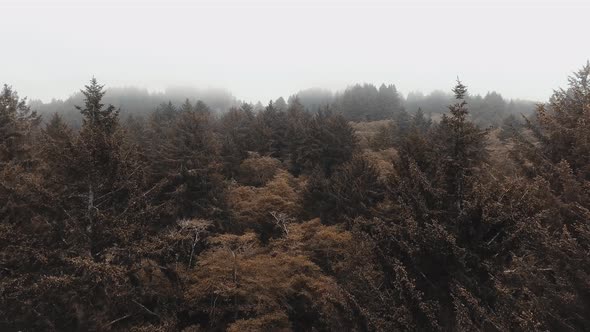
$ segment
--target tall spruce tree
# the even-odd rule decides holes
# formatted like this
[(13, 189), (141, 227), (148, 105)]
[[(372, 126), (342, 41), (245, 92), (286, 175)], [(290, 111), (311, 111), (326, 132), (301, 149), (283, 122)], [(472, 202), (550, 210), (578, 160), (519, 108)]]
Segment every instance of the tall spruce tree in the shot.
[(468, 192), (474, 169), (481, 165), (487, 156), (486, 143), (487, 131), (481, 129), (469, 120), (469, 111), (467, 107), (467, 87), (458, 80), (456, 85), (452, 90), (457, 102), (449, 106), (450, 115), (444, 114), (442, 119), (436, 130), (434, 137), (441, 169), (438, 181), (440, 186), (446, 190), (447, 196), (447, 206), (454, 206), (457, 213), (462, 211), (466, 192)]
[(0, 166), (6, 163), (11, 162), (24, 163), (30, 156), (29, 154), (31, 146), (30, 138), (33, 131), (39, 122), (39, 116), (27, 106), (26, 99), (19, 98), (18, 93), (12, 89), (9, 85), (4, 85), (0, 94)]
[(151, 144), (151, 181), (155, 183), (160, 182), (158, 201), (166, 206), (167, 215), (173, 219), (180, 217), (209, 216), (219, 213), (220, 208), (223, 204), (221, 195), (223, 188), (220, 179), (221, 164), (219, 155), (220, 151), (219, 141), (215, 138), (212, 114), (204, 110), (199, 111), (199, 102), (196, 107), (188, 111), (181, 111), (168, 122), (161, 125), (154, 123), (159, 132), (154, 132)]
[(32, 141), (33, 135), (39, 122), (39, 118), (26, 103), (26, 99), (19, 98), (18, 93), (5, 84), (0, 94), (0, 221), (7, 221), (13, 223), (23, 222), (27, 219), (24, 215), (29, 215), (31, 201), (29, 196), (33, 196), (29, 186), (34, 178), (33, 169), (35, 163), (32, 148)]
[(140, 185), (143, 168), (136, 155), (136, 149), (125, 144), (124, 133), (119, 125), (119, 111), (112, 105), (105, 106), (101, 101), (105, 93), (104, 86), (99, 84), (94, 77), (90, 82), (82, 92), (84, 96), (84, 106), (76, 106), (83, 116), (83, 123), (78, 136), (75, 141), (76, 154), (71, 167), (70, 187), (74, 190), (73, 196), (78, 197), (77, 203), (71, 206), (71, 215), (81, 214), (86, 235), (89, 240), (88, 244), (92, 253), (97, 253), (117, 239), (121, 234), (111, 232), (111, 228), (116, 226), (117, 218), (122, 218), (124, 213), (129, 212), (129, 203), (131, 198)]
[(237, 176), (239, 168), (241, 162), (248, 157), (248, 152), (256, 149), (255, 143), (254, 132), (255, 128), (254, 123), (256, 119), (254, 114), (252, 105), (245, 103), (238, 108), (233, 108), (221, 116), (218, 127), (222, 143), (221, 148), (221, 155), (223, 159), (223, 169), (226, 176), (232, 178)]

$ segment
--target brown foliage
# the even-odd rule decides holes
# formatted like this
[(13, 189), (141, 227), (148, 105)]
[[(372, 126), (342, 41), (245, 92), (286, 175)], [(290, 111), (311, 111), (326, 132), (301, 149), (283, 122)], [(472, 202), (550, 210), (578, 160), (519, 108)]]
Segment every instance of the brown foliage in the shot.
[(269, 157), (262, 157), (254, 154), (247, 158), (240, 164), (239, 175), (240, 182), (246, 185), (253, 186), (262, 186), (272, 179), (278, 171), (282, 163), (277, 159)]
[(280, 171), (263, 187), (235, 186), (229, 189), (228, 196), (228, 204), (231, 211), (232, 220), (236, 223), (237, 229), (257, 229), (265, 239), (273, 234), (280, 230), (276, 229), (274, 220), (273, 213), (280, 213), (292, 218), (298, 216), (301, 212), (300, 194), (301, 190), (299, 181), (285, 171)]
[[(412, 115), (399, 111), (393, 124), (380, 127), (374, 123), (351, 124), (333, 112), (306, 113), (295, 98), (287, 106), (281, 101), (256, 114), (247, 103), (217, 118), (204, 103), (164, 104), (145, 121), (132, 119), (121, 125), (116, 109), (102, 104), (103, 87), (94, 80), (84, 89), (83, 124), (79, 131), (69, 128), (57, 114), (38, 132), (36, 116), (10, 88), (4, 87), (0, 101), (0, 330), (71, 331), (260, 331), (395, 331), (399, 330), (480, 331), (575, 331), (590, 330), (590, 250), (589, 87), (590, 64), (571, 77), (568, 89), (559, 91), (530, 118), (526, 128), (499, 139), (470, 121), (465, 87), (459, 82), (454, 90), (458, 100), (436, 124), (419, 111)], [(359, 149), (357, 136), (374, 138), (374, 150)]]

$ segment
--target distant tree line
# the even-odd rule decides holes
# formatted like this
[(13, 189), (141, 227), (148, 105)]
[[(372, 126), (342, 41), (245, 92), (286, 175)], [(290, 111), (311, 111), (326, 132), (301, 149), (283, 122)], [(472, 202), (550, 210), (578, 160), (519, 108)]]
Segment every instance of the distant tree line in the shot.
[[(447, 110), (447, 106), (455, 99), (452, 94), (439, 91), (435, 91), (427, 95), (414, 92), (408, 94), (406, 99), (399, 93), (394, 85), (387, 85), (383, 84), (378, 88), (371, 84), (365, 84), (351, 86), (341, 93), (333, 95), (330, 91), (318, 89), (310, 89), (301, 91), (288, 100), (297, 98), (304, 108), (310, 111), (316, 111), (328, 105), (348, 119), (354, 121), (369, 121), (391, 119), (413, 114), (420, 110), (427, 116), (439, 119)], [(499, 93), (491, 92), (484, 95), (465, 96), (470, 105), (470, 119), (481, 126), (500, 126), (507, 117), (514, 117), (517, 121), (522, 123), (522, 115), (528, 116), (534, 111), (535, 103), (530, 101), (522, 100), (506, 100)]]
[[(289, 97), (287, 101), (281, 97), (272, 102), (274, 107), (283, 111), (296, 100), (303, 106), (304, 110), (313, 113), (326, 108), (341, 114), (349, 121), (370, 121), (390, 119), (415, 113), (420, 109), (428, 116), (437, 119), (446, 112), (446, 106), (453, 101), (453, 95), (436, 90), (427, 96), (421, 93), (409, 93), (406, 99), (398, 92), (395, 86), (382, 84), (379, 88), (371, 84), (358, 84), (349, 87), (342, 92), (334, 94), (330, 91), (316, 88), (303, 90)], [(120, 109), (122, 118), (146, 116), (161, 104), (169, 102), (179, 105), (188, 100), (192, 103), (203, 102), (216, 114), (222, 114), (242, 103), (227, 91), (214, 89), (204, 90), (177, 87), (168, 89), (161, 93), (152, 93), (144, 89), (130, 88), (110, 88), (105, 96), (105, 103), (111, 104)], [(484, 126), (501, 126), (504, 120), (522, 122), (522, 115), (530, 115), (536, 106), (533, 102), (520, 100), (506, 100), (498, 93), (492, 92), (482, 96), (467, 96), (470, 106), (470, 116), (473, 121)], [(29, 102), (29, 106), (48, 117), (58, 111), (66, 121), (75, 127), (80, 127), (82, 117), (73, 107), (83, 102), (83, 94), (77, 93), (65, 100), (53, 100), (47, 104), (35, 99)], [(251, 106), (254, 112), (264, 110), (265, 106), (259, 102)]]
[[(130, 87), (120, 88), (108, 88), (108, 92), (104, 97), (104, 102), (113, 105), (121, 110), (121, 117), (124, 119), (130, 116), (144, 116), (156, 109), (160, 104), (170, 102), (180, 105), (187, 99), (194, 104), (199, 100), (205, 103), (215, 112), (223, 113), (233, 106), (239, 105), (239, 101), (229, 92), (221, 89), (200, 89), (180, 87), (171, 87), (162, 92), (151, 92), (146, 89), (142, 89)], [(54, 99), (47, 103), (37, 100), (33, 100), (29, 101), (29, 106), (40, 114), (44, 114), (47, 121), (53, 113), (59, 113), (64, 119), (68, 123), (78, 128), (81, 124), (82, 120), (81, 114), (76, 110), (75, 106), (83, 102), (84, 96), (80, 91), (63, 100), (59, 99)]]

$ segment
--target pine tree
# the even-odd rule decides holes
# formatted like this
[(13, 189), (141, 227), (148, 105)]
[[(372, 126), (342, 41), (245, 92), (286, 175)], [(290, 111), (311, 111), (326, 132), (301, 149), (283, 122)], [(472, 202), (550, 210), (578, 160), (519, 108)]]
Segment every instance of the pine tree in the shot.
[(73, 191), (71, 195), (78, 198), (68, 203), (70, 216), (78, 215), (84, 222), (80, 225), (89, 240), (87, 244), (92, 254), (96, 254), (106, 247), (117, 241), (120, 234), (112, 233), (112, 229), (118, 227), (116, 216), (123, 217), (125, 213), (130, 212), (128, 204), (140, 185), (143, 172), (143, 165), (138, 160), (136, 147), (126, 145), (125, 134), (119, 125), (119, 113), (112, 105), (106, 106), (101, 101), (106, 92), (94, 77), (82, 92), (85, 97), (83, 107), (77, 106), (83, 116), (83, 124), (78, 136), (74, 142), (75, 155), (70, 168), (70, 174), (67, 186)]
[(158, 202), (166, 204), (168, 216), (174, 218), (204, 217), (218, 214), (223, 205), (222, 197), (223, 187), (220, 176), (221, 167), (219, 155), (219, 143), (214, 134), (211, 114), (207, 112), (192, 111), (180, 112), (176, 118), (168, 124), (160, 134), (153, 137), (151, 148), (153, 152), (151, 156), (152, 182), (161, 182)]
[(399, 96), (395, 85), (388, 85), (382, 84), (379, 88), (377, 100), (377, 109), (376, 114), (372, 115), (371, 119), (379, 120), (386, 119), (390, 119), (403, 109), (400, 96)]
[(254, 135), (255, 125), (254, 127), (255, 118), (252, 105), (244, 103), (240, 108), (233, 108), (221, 116), (218, 128), (221, 139), (221, 154), (223, 161), (224, 174), (229, 178), (234, 178), (237, 176), (241, 162), (248, 157), (248, 153), (256, 149), (255, 145), (256, 141)]
[(507, 141), (508, 139), (513, 138), (519, 134), (521, 130), (524, 126), (523, 122), (518, 119), (514, 114), (510, 114), (503, 119), (500, 127), (500, 131), (498, 134), (499, 139), (503, 141)]
[(432, 120), (429, 116), (428, 119), (420, 107), (412, 117), (412, 128), (417, 130), (421, 132), (421, 133), (425, 133), (429, 130), (432, 125)]
[(309, 132), (309, 125), (311, 121), (311, 115), (303, 109), (303, 105), (300, 103), (298, 98), (294, 98), (291, 102), (287, 110), (287, 121), (288, 125), (286, 133), (287, 148), (287, 152), (289, 156), (290, 170), (294, 175), (298, 176), (305, 168), (304, 161), (299, 159), (303, 155), (302, 151), (306, 149), (305, 145), (305, 141)]
[(342, 115), (333, 113), (329, 108), (317, 112), (308, 124), (305, 136), (302, 141), (302, 144), (291, 148), (297, 154), (294, 158), (297, 162), (300, 168), (311, 171), (318, 167), (326, 176), (330, 176), (334, 168), (351, 159), (355, 150), (357, 149), (357, 138), (354, 130)]
[(286, 111), (287, 109), (287, 104), (283, 97), (279, 97), (273, 104), (276, 109), (280, 111)]
[(285, 137), (287, 129), (286, 113), (283, 111), (275, 107), (273, 102), (271, 100), (267, 107), (256, 115), (256, 122), (255, 126), (257, 143), (257, 151), (263, 155), (267, 155), (278, 159), (283, 160), (286, 154), (287, 141)]
[(76, 106), (76, 107), (84, 117), (83, 122), (83, 129), (103, 132), (108, 135), (112, 135), (117, 128), (119, 111), (112, 105), (102, 108), (105, 106), (101, 101), (106, 92), (103, 85), (98, 84), (97, 80), (93, 77), (90, 82), (90, 84), (85, 86), (85, 89), (81, 91), (84, 96), (84, 107)]
[(60, 191), (65, 189), (63, 184), (68, 182), (68, 177), (71, 176), (72, 166), (74, 163), (76, 155), (74, 144), (74, 133), (70, 127), (66, 124), (58, 113), (54, 113), (50, 120), (41, 132), (42, 141), (39, 146), (40, 154), (47, 172), (47, 180), (55, 181), (56, 189)]
[(5, 84), (0, 94), (0, 203), (0, 222), (17, 223), (26, 223), (31, 217), (31, 207), (39, 197), (37, 195), (38, 180), (35, 172), (38, 165), (38, 161), (33, 150), (33, 138), (41, 118), (27, 106), (26, 99), (19, 98), (18, 93)]
[(355, 156), (348, 162), (335, 169), (329, 178), (323, 179), (323, 174), (319, 170), (313, 173), (304, 196), (304, 209), (310, 217), (320, 217), (323, 223), (329, 224), (346, 222), (361, 216), (370, 217), (375, 207), (384, 197), (385, 188), (379, 177), (379, 173), (373, 164), (361, 156)]
[[(128, 306), (131, 289), (127, 283), (128, 278), (119, 271), (130, 268), (123, 261), (130, 263), (133, 244), (143, 225), (142, 204), (136, 192), (141, 183), (141, 169), (134, 159), (133, 150), (124, 146), (118, 126), (117, 112), (111, 107), (105, 109), (101, 101), (104, 93), (94, 79), (85, 91), (85, 106), (79, 108), (84, 116), (83, 126), (77, 135), (66, 126), (59, 116), (54, 116), (42, 131), (36, 146), (40, 164), (30, 176), (21, 171), (8, 188), (17, 189), (11, 195), (26, 204), (26, 214), (20, 214), (13, 225), (1, 230), (0, 250), (7, 255), (0, 256), (0, 266), (9, 267), (0, 284), (2, 294), (0, 302), (0, 327), (15, 326), (19, 329), (42, 330), (99, 330), (101, 326), (116, 318), (123, 306)], [(16, 324), (5, 325), (4, 319), (8, 314)], [(4, 187), (0, 171), (0, 200)], [(125, 248), (125, 257), (119, 256), (119, 248)]]
[(26, 102), (26, 98), (22, 99), (18, 96), (17, 92), (12, 90), (11, 86), (5, 85), (0, 93), (0, 166), (10, 162), (14, 162), (22, 164), (28, 161), (30, 157), (31, 141), (30, 143), (31, 136), (36, 127), (39, 123), (40, 117), (27, 106)]
[(196, 103), (194, 108), (195, 112), (200, 113), (211, 113), (211, 109), (210, 108), (207, 104), (200, 100), (199, 99)]
[(585, 66), (568, 78), (569, 88), (557, 90), (551, 98), (547, 105), (539, 105), (536, 114), (538, 127), (532, 123), (528, 124), (541, 146), (541, 152), (551, 163), (555, 164), (564, 160), (568, 162), (575, 174), (583, 179), (590, 181), (590, 132), (587, 127), (590, 120), (590, 60)]
[(181, 105), (180, 110), (185, 112), (189, 112), (194, 110), (193, 106), (188, 98), (186, 98), (184, 103)]
[(454, 206), (456, 212), (462, 211), (466, 193), (468, 193), (474, 171), (487, 158), (486, 141), (487, 130), (482, 130), (468, 119), (469, 112), (467, 106), (467, 87), (458, 81), (453, 90), (457, 102), (449, 107), (450, 115), (445, 114), (436, 130), (434, 138), (441, 167), (439, 185), (446, 190), (448, 199), (447, 204)]
[[(159, 127), (164, 127), (168, 124), (175, 119), (179, 112), (172, 102), (168, 100), (168, 103), (163, 103), (157, 107), (155, 111), (151, 114), (150, 119), (151, 125), (155, 130)], [(192, 110), (192, 106), (188, 100), (183, 104), (183, 108), (188, 110)]]
[(401, 110), (394, 115), (395, 136), (395, 141), (399, 142), (405, 135), (407, 135), (411, 128), (412, 124), (412, 118), (409, 113), (405, 110)]

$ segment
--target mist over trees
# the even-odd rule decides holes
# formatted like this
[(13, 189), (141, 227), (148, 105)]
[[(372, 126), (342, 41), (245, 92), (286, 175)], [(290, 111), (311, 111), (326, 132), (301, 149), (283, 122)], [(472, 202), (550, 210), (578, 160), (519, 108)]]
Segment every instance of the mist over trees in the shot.
[[(193, 104), (200, 100), (214, 111), (219, 112), (224, 112), (233, 106), (238, 105), (239, 101), (229, 92), (221, 89), (200, 89), (184, 87), (171, 87), (162, 92), (151, 92), (146, 89), (142, 89), (131, 87), (110, 87), (104, 97), (104, 103), (112, 105), (121, 110), (121, 116), (124, 120), (129, 116), (143, 116), (153, 111), (161, 104), (171, 102), (179, 106), (187, 100)], [(77, 92), (65, 100), (53, 100), (47, 103), (37, 100), (31, 100), (28, 105), (36, 110), (41, 114), (45, 114), (47, 118), (52, 114), (58, 112), (70, 123), (79, 126), (82, 120), (80, 114), (76, 111), (75, 106), (83, 102), (84, 96), (81, 92)]]
[[(340, 92), (334, 93), (328, 90), (317, 88), (312, 88), (300, 91), (286, 99), (279, 97), (273, 101), (273, 107), (284, 112), (287, 107), (296, 101), (308, 112), (315, 113), (323, 109), (328, 109), (341, 114), (349, 121), (371, 121), (393, 119), (417, 112), (418, 108), (429, 117), (439, 120), (453, 99), (453, 95), (438, 90), (426, 95), (419, 92), (410, 92), (405, 99), (393, 84), (388, 85), (382, 84), (378, 87), (367, 83), (353, 85)], [(143, 117), (165, 104), (170, 103), (179, 108), (186, 102), (196, 105), (199, 101), (207, 105), (214, 114), (222, 114), (244, 103), (233, 96), (230, 92), (220, 89), (199, 90), (194, 88), (178, 87), (169, 88), (162, 92), (150, 92), (145, 89), (128, 87), (124, 88), (109, 88), (104, 103), (111, 104), (120, 110), (122, 119), (129, 117)], [(501, 126), (507, 117), (514, 116), (509, 119), (521, 122), (522, 115), (530, 115), (535, 106), (535, 102), (522, 100), (506, 100), (499, 93), (489, 92), (484, 96), (476, 95), (467, 97), (471, 106), (470, 116), (473, 121), (484, 126)], [(58, 112), (70, 124), (78, 128), (81, 124), (82, 118), (74, 107), (83, 101), (83, 94), (79, 92), (64, 100), (53, 100), (47, 104), (37, 100), (30, 100), (28, 105), (40, 114), (45, 115), (44, 120), (49, 119), (52, 114)], [(264, 111), (265, 107), (260, 101), (253, 105), (254, 112)]]
[(0, 98), (0, 331), (506, 331), (590, 331), (590, 61), (569, 78), (568, 85), (529, 112), (530, 102), (504, 100), (498, 93), (470, 96), (467, 83), (458, 81), (449, 93), (411, 94), (404, 99), (393, 85), (356, 85), (336, 94), (314, 89), (263, 104), (239, 103), (228, 93), (189, 96), (187, 90), (154, 95), (144, 91), (107, 89), (94, 77), (75, 98), (47, 104), (29, 103), (10, 86), (4, 84)]
[[(349, 120), (354, 121), (371, 121), (398, 118), (406, 113), (413, 114), (419, 110), (428, 116), (438, 120), (447, 110), (447, 106), (453, 101), (454, 95), (441, 91), (434, 91), (426, 95), (420, 92), (410, 92), (406, 98), (396, 90), (395, 85), (382, 85), (378, 87), (371, 84), (358, 84), (349, 87), (343, 91), (335, 94), (321, 89), (311, 89), (303, 90), (289, 98), (290, 101), (297, 99), (303, 105), (305, 109), (314, 112), (329, 106)], [(506, 100), (498, 92), (489, 92), (485, 96), (475, 95), (470, 95), (466, 97), (470, 105), (470, 117), (476, 123), (485, 126), (499, 126), (507, 116), (514, 116), (519, 122), (523, 115), (530, 115), (535, 107), (535, 102), (523, 100)]]

